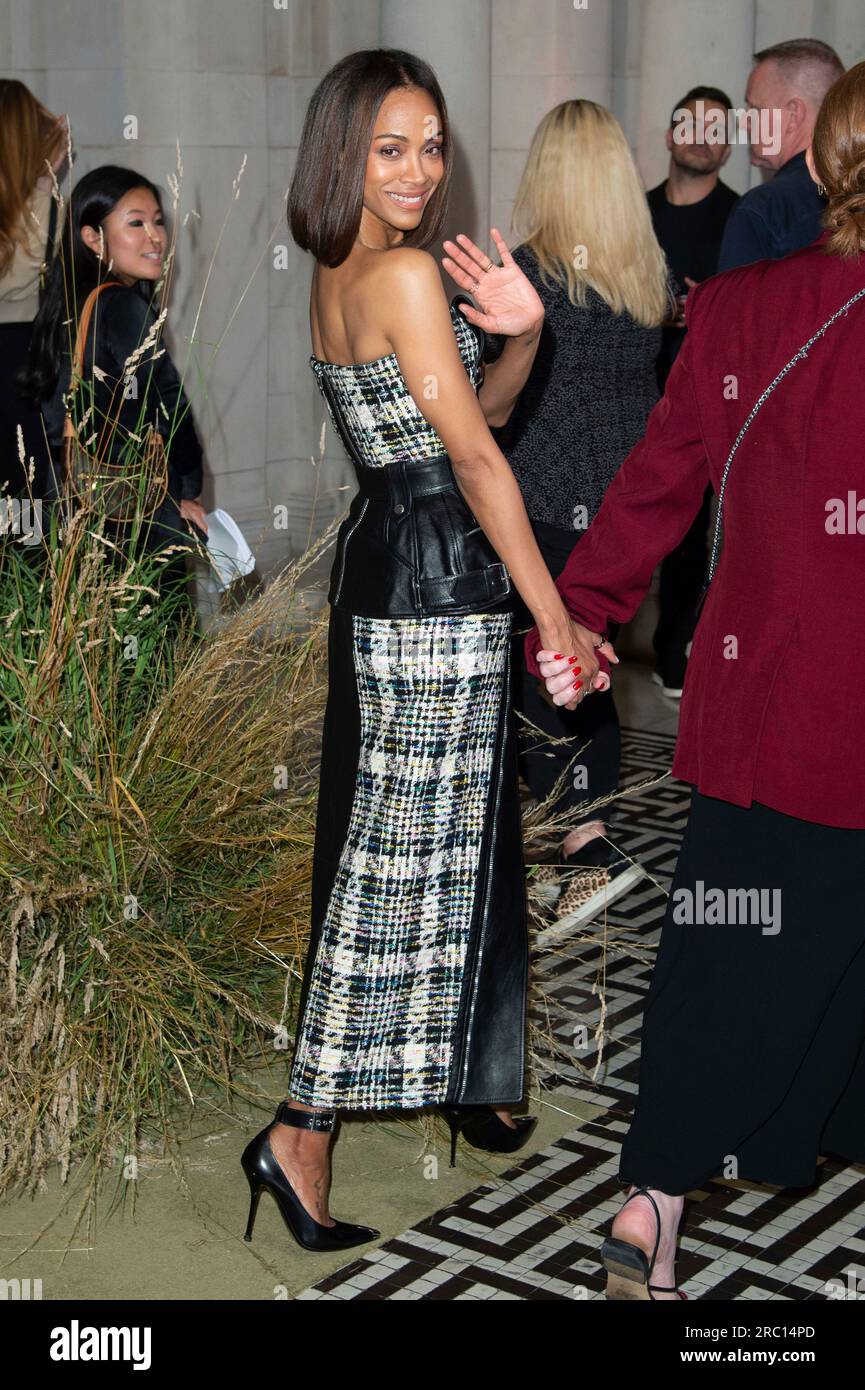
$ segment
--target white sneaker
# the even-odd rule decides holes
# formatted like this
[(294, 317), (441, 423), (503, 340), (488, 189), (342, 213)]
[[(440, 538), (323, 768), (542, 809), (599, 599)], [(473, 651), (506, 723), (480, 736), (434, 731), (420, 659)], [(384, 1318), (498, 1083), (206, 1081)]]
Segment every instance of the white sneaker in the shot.
[(652, 678), (653, 682), (660, 686), (663, 694), (669, 698), (677, 699), (682, 697), (683, 692), (683, 687), (677, 687), (665, 685), (662, 678), (657, 672), (652, 672)]

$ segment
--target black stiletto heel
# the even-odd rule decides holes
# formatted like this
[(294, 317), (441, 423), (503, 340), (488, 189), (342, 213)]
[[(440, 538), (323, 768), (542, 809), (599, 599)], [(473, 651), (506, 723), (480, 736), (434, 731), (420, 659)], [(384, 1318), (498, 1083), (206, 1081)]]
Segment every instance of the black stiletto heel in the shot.
[(456, 1149), (459, 1132), (468, 1115), (467, 1111), (459, 1107), (443, 1106), (442, 1112), (449, 1126), (451, 1142), (449, 1167), (454, 1168), (456, 1164)]
[(651, 1261), (642, 1248), (634, 1243), (610, 1236), (604, 1240), (601, 1251), (601, 1262), (607, 1273), (606, 1298), (610, 1300), (653, 1300), (653, 1292), (675, 1292), (683, 1300), (687, 1300), (687, 1294), (676, 1286), (660, 1286), (650, 1283), (651, 1274), (654, 1267), (661, 1236), (661, 1218), (658, 1206), (647, 1187), (640, 1186), (624, 1200), (623, 1206), (633, 1197), (640, 1195), (647, 1196), (654, 1210), (657, 1226), (657, 1232)]
[(450, 1128), (451, 1140), (450, 1167), (455, 1167), (457, 1141), (460, 1131), (471, 1146), (488, 1152), (499, 1153), (509, 1153), (518, 1151), (526, 1144), (537, 1124), (537, 1117), (525, 1116), (515, 1117), (515, 1129), (503, 1122), (489, 1106), (460, 1106), (446, 1105), (440, 1108)]
[(247, 1174), (251, 1196), (248, 1220), (244, 1239), (249, 1243), (252, 1239), (252, 1234), (260, 1196), (262, 1188), (261, 1182), (252, 1174)]
[(309, 1112), (291, 1108), (282, 1101), (272, 1124), (252, 1139), (241, 1156), (241, 1163), (250, 1187), (250, 1208), (244, 1240), (251, 1241), (261, 1191), (267, 1189), (272, 1193), (288, 1228), (297, 1243), (307, 1250), (334, 1251), (366, 1243), (379, 1237), (381, 1233), (371, 1227), (338, 1221), (331, 1227), (319, 1223), (307, 1212), (275, 1157), (268, 1137), (273, 1124), (281, 1123), (308, 1130), (331, 1132), (336, 1122), (336, 1111)]

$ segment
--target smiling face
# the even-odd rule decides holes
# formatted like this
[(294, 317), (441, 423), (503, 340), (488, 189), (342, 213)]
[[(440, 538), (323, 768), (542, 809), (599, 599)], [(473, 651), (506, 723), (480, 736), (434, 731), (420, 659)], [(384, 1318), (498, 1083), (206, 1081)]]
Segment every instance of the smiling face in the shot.
[(383, 101), (377, 116), (367, 161), (360, 231), (361, 242), (379, 250), (397, 244), (420, 223), (426, 208), (445, 171), (440, 114), (431, 98), (425, 91), (415, 88), (395, 88)]
[(167, 240), (162, 211), (156, 198), (147, 188), (133, 188), (120, 198), (102, 224), (104, 246), (98, 228), (82, 226), (82, 238), (94, 253), (113, 263), (112, 275), (126, 285), (131, 285), (140, 280), (157, 280), (162, 272)]

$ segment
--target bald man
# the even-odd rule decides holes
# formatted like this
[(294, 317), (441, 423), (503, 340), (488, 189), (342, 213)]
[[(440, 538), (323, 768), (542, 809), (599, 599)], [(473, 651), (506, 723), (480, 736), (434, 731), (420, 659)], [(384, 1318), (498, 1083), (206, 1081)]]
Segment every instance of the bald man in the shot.
[(718, 265), (719, 272), (766, 258), (776, 259), (811, 244), (821, 232), (825, 203), (807, 169), (805, 153), (811, 142), (815, 121), (825, 93), (846, 70), (835, 50), (818, 39), (793, 39), (756, 52), (744, 99), (750, 114), (750, 163), (775, 172), (772, 179), (742, 196), (727, 220)]

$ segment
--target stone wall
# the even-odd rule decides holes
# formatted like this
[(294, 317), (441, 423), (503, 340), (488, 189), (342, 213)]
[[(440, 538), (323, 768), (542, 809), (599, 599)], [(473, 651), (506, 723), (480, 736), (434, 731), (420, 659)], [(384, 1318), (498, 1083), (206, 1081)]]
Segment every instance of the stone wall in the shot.
[[(507, 234), (513, 198), (533, 130), (546, 109), (579, 94), (610, 105), (626, 129), (648, 187), (664, 176), (667, 158), (662, 137), (672, 103), (694, 82), (719, 83), (741, 102), (753, 48), (795, 34), (813, 34), (834, 43), (848, 65), (865, 55), (861, 0), (585, 0), (315, 0), (0, 0), (0, 47), (6, 75), (20, 77), (54, 111), (71, 113), (78, 175), (106, 161), (136, 167), (163, 186), (176, 167), (176, 141), (180, 142), (183, 176), (169, 336), (178, 364), (188, 363), (188, 383), (207, 450), (206, 502), (231, 511), (251, 541), (263, 574), (302, 551), (308, 538), (345, 507), (351, 470), (333, 437), (317, 463), (324, 409), (309, 370), (308, 288), (311, 263), (288, 239), (282, 210), (305, 109), (317, 80), (335, 60), (353, 49), (383, 45), (418, 51), (435, 66), (448, 100), (458, 146), (458, 167), (448, 235), (462, 229), (483, 240), (491, 221)], [(724, 178), (742, 192), (754, 176), (742, 149), (728, 163)], [(232, 188), (243, 165), (237, 198)]]

